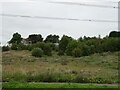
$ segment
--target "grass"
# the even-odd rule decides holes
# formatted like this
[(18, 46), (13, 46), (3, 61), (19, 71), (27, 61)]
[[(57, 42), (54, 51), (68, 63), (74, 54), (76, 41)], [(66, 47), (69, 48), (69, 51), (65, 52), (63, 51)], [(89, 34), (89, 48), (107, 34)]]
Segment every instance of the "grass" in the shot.
[[(3, 67), (2, 65), (3, 73), (3, 82), (12, 82), (17, 81), (15, 82), (20, 82), (22, 83), (20, 84), (16, 84), (19, 85), (24, 86), (28, 85), (29, 87), (29, 84), (21, 84), (23, 83), (32, 82), (37, 82), (35, 83), (42, 82), (61, 82), (68, 83), (66, 82), (77, 83), (102, 83), (117, 84), (118, 82), (118, 54), (120, 54), (120, 52), (114, 52), (98, 53), (88, 56), (77, 58), (76, 58), (69, 56), (58, 56), (56, 52), (53, 52), (53, 56), (44, 56), (40, 58), (37, 58), (32, 56), (30, 51), (16, 51), (10, 50), (12, 51), (3, 52), (2, 59)], [(10, 85), (14, 85), (15, 84), (6, 83), (2, 85), (6, 87)], [(35, 85), (34, 83), (33, 86)]]
[(72, 83), (4, 83), (3, 86), (3, 88), (118, 88), (118, 86), (114, 86), (100, 85), (90, 84), (86, 84)]

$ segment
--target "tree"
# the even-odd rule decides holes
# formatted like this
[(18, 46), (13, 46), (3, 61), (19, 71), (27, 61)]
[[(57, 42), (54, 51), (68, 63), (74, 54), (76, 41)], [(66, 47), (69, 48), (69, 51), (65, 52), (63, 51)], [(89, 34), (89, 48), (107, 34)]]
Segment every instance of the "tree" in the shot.
[(81, 55), (84, 56), (88, 56), (90, 54), (90, 50), (91, 50), (89, 46), (84, 43), (80, 44), (79, 43), (79, 48), (81, 51)]
[(119, 51), (120, 49), (120, 38), (105, 38), (107, 39), (103, 39), (103, 41), (102, 45), (105, 52), (107, 51), (111, 51), (111, 52), (115, 51)]
[(73, 40), (69, 43), (68, 44), (66, 48), (66, 51), (65, 51), (67, 55), (72, 56), (73, 55), (72, 52), (77, 46), (78, 48), (78, 44), (79, 44), (77, 40)]
[(45, 42), (50, 43), (58, 43), (59, 41), (59, 36), (57, 35), (48, 35), (46, 39), (45, 38)]
[(109, 37), (120, 37), (120, 31), (112, 31), (111, 33), (110, 31)]
[(67, 46), (70, 41), (73, 40), (72, 38), (65, 35), (63, 35), (63, 36), (59, 43), (59, 50), (65, 52)]
[(22, 39), (20, 34), (18, 33), (14, 33), (12, 39), (8, 42), (14, 44), (14, 43), (18, 44), (22, 42), (21, 41)]
[(40, 34), (31, 34), (33, 35), (29, 35), (28, 40), (32, 42), (33, 43), (42, 42), (43, 40), (42, 35)]

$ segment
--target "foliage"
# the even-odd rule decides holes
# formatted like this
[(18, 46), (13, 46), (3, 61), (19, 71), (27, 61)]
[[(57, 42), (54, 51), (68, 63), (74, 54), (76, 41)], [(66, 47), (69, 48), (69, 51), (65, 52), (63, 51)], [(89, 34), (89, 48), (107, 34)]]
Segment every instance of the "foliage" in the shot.
[(51, 44), (49, 43), (39, 42), (33, 45), (35, 46), (33, 47), (40, 48), (42, 49), (44, 54), (49, 56), (53, 55), (52, 54)]
[(64, 53), (61, 49), (60, 51), (59, 49), (58, 54), (60, 56), (64, 55)]
[(50, 45), (51, 44), (45, 44), (43, 48), (43, 49), (45, 55), (50, 56), (52, 55), (52, 51)]
[[(83, 42), (79, 42), (76, 40), (72, 40), (67, 46), (66, 53), (67, 55), (72, 56), (78, 57), (82, 56), (86, 56), (90, 54), (90, 47), (84, 43)], [(78, 49), (78, 50), (77, 51), (77, 49)]]
[(68, 44), (72, 39), (72, 38), (65, 35), (63, 35), (62, 39), (60, 41), (59, 46), (59, 50), (63, 51), (64, 53)]
[(82, 56), (82, 52), (80, 48), (75, 48), (74, 50), (73, 48), (72, 54), (74, 57), (78, 57)]
[(103, 41), (102, 45), (103, 51), (111, 51), (111, 52), (115, 51), (119, 51), (120, 49), (120, 38), (104, 38)]
[(3, 46), (2, 49), (2, 51), (9, 51), (10, 50), (9, 46)]
[(110, 31), (109, 37), (120, 37), (120, 31), (112, 31), (111, 33)]
[(29, 35), (28, 40), (32, 42), (33, 43), (42, 42), (43, 40), (42, 35), (40, 34), (31, 34), (33, 35)]
[(51, 43), (59, 43), (59, 36), (57, 35), (48, 35), (44, 42)]
[(77, 46), (78, 48), (78, 44), (80, 44), (75, 40), (73, 40), (69, 42), (66, 48), (66, 54), (70, 56), (72, 56), (72, 52)]
[(32, 56), (38, 57), (42, 57), (43, 55), (43, 50), (39, 48), (34, 48), (32, 51)]
[(34, 48), (36, 47), (32, 44), (33, 45), (27, 45), (26, 50), (32, 51), (33, 47)]
[(56, 45), (52, 43), (49, 43), (50, 46), (53, 51), (59, 51), (59, 45)]
[(73, 52), (72, 51), (76, 48), (80, 49), (81, 51), (82, 56), (87, 56), (91, 54), (98, 53), (106, 52), (111, 51), (112, 52), (119, 51), (120, 49), (120, 38), (106, 37), (102, 39), (101, 38), (91, 37), (92, 38), (88, 37), (83, 37), (85, 38), (80, 38), (77, 40), (72, 40), (72, 41), (68, 43), (66, 50), (66, 54), (70, 56), (74, 55), (72, 54)]
[(27, 50), (27, 45), (25, 45), (21, 43), (19, 44), (18, 45), (18, 49), (16, 50)]
[[(77, 40), (76, 40), (71, 37), (64, 35), (63, 36), (60, 41), (59, 40), (59, 36), (57, 35), (48, 35), (44, 42), (42, 42), (43, 40), (42, 35), (38, 34), (39, 35), (35, 34), (29, 35), (29, 36), (28, 40), (32, 41), (33, 44), (29, 45), (25, 45), (20, 43), (21, 39), (21, 35), (17, 33), (14, 34), (13, 37), (9, 43), (10, 43), (11, 41), (12, 45), (11, 49), (14, 50), (28, 50), (30, 51), (35, 48), (40, 48), (42, 49), (44, 54), (48, 56), (51, 56), (52, 55), (52, 51), (54, 51), (58, 52), (58, 55), (63, 55), (74, 56), (78, 57), (77, 56), (81, 57), (79, 56), (86, 56), (96, 53), (108, 52), (108, 51), (112, 52), (119, 51), (120, 49), (120, 38), (116, 36), (119, 36), (119, 32), (113, 31), (109, 34), (109, 37), (100, 38), (100, 36), (98, 37), (88, 37), (84, 36), (83, 38), (81, 37)], [(59, 42), (59, 45), (55, 45), (55, 43), (58, 43)], [(78, 52), (80, 52), (79, 54), (78, 56)], [(76, 50), (77, 49), (79, 50)]]
[(22, 39), (20, 34), (18, 33), (14, 33), (12, 39), (8, 42), (14, 44), (14, 43), (18, 44), (22, 42), (21, 41)]
[(12, 43), (11, 49), (14, 50), (18, 50), (18, 44), (14, 43), (13, 45)]

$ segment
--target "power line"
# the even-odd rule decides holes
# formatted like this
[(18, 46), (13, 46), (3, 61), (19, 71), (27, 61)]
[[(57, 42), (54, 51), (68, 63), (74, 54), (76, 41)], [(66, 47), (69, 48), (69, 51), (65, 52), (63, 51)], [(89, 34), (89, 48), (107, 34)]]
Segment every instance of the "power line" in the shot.
[(90, 19), (84, 19), (70, 18), (66, 18), (56, 17), (52, 17), (38, 16), (33, 16), (21, 15), (7, 14), (0, 14), (2, 16), (15, 17), (29, 18), (36, 19), (44, 19), (57, 20), (64, 20), (77, 21), (81, 21), (94, 22), (106, 22), (113, 23), (117, 23), (119, 21), (108, 20), (104, 20)]
[(59, 4), (70, 5), (74, 5), (87, 6), (94, 7), (107, 8), (112, 8), (117, 9), (119, 8), (115, 6), (111, 6), (99, 5), (91, 4), (81, 3), (69, 2), (48, 2), (50, 3)]

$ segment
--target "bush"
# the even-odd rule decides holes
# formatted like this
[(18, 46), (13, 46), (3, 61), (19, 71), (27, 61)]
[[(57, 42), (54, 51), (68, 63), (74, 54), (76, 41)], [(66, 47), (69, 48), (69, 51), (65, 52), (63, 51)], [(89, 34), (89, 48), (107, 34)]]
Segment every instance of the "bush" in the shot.
[(61, 50), (59, 50), (58, 55), (60, 56), (64, 55), (64, 52)]
[(91, 48), (87, 45), (86, 46), (83, 42), (83, 44), (81, 44), (80, 48), (82, 52), (81, 51), (82, 56), (86, 56), (90, 55), (91, 51), (90, 52)]
[(32, 51), (32, 56), (38, 57), (42, 57), (43, 55), (43, 50), (39, 48), (34, 48)]
[(16, 50), (27, 50), (27, 45), (25, 45), (21, 43), (22, 44), (18, 44), (18, 49)]
[(2, 49), (2, 51), (9, 51), (11, 49), (7, 46), (3, 46)]
[(42, 49), (44, 54), (48, 56), (51, 56), (52, 54), (51, 44), (42, 42), (37, 42), (39, 43), (33, 44), (34, 46), (32, 47), (41, 48)]
[(26, 46), (26, 50), (32, 51), (35, 47), (35, 45), (33, 43), (32, 45), (28, 45)]
[(57, 51), (59, 50), (59, 46), (58, 46), (54, 44), (50, 43), (50, 46), (52, 50)]
[(75, 48), (72, 52), (72, 53), (74, 57), (78, 57), (82, 56), (82, 52), (79, 48)]
[(12, 44), (11, 49), (13, 50), (17, 50), (18, 49), (18, 45), (16, 44)]
[(52, 55), (52, 51), (50, 45), (49, 44), (45, 44), (43, 50), (44, 54), (48, 56), (51, 56)]

